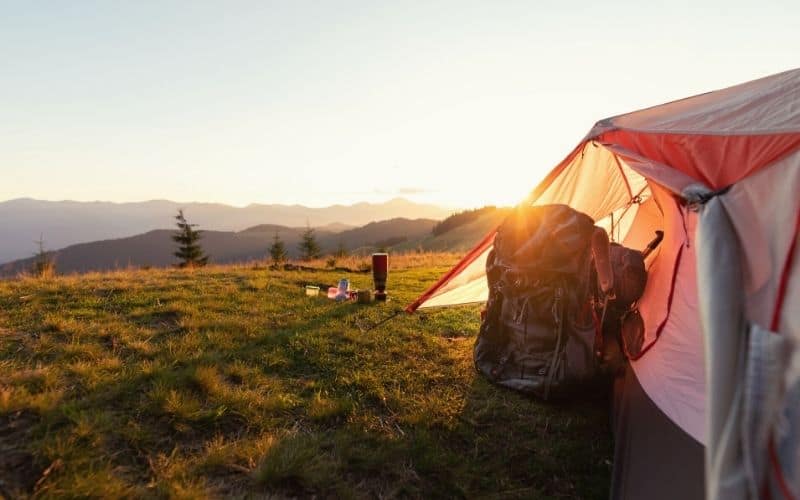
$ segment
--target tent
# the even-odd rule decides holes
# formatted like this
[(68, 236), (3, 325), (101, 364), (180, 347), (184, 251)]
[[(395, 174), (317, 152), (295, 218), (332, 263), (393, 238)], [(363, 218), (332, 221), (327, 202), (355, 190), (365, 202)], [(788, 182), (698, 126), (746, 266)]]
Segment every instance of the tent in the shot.
[[(797, 236), (800, 228), (800, 68), (742, 84), (599, 121), (582, 141), (540, 183), (523, 203), (539, 204), (564, 203), (591, 216), (613, 239), (633, 248), (643, 248), (658, 228), (666, 233), (660, 248), (648, 257), (649, 283), (639, 305), (647, 333), (642, 353), (630, 362), (630, 379), (621, 384), (617, 422), (625, 422), (625, 436), (615, 435), (614, 496), (634, 497), (636, 491), (649, 491), (649, 497), (672, 496), (670, 486), (692, 477), (700, 496), (711, 498), (800, 498), (800, 261)], [(494, 238), (493, 231), (406, 310), (486, 301), (488, 293), (483, 267)], [(701, 468), (688, 475), (682, 453)], [(618, 473), (626, 467), (641, 468), (642, 474)], [(659, 419), (675, 429), (665, 429)]]

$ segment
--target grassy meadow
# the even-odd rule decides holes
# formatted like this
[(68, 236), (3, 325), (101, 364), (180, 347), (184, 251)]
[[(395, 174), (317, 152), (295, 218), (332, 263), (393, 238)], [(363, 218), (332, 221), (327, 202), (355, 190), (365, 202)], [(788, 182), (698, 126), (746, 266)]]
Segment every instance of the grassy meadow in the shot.
[[(488, 384), (476, 374), (470, 357), (479, 321), (477, 307), (460, 307), (399, 316), (375, 328), (370, 327), (402, 308), (455, 262), (455, 254), (426, 255), (393, 260), (389, 281), (391, 303), (360, 305), (304, 296), (303, 284), (333, 285), (346, 275), (356, 289), (371, 286), (371, 275), (363, 272), (270, 270), (264, 263), (190, 270), (136, 270), (45, 279), (21, 278), (0, 282), (0, 497), (208, 498), (229, 497), (402, 498), (606, 498), (611, 449), (604, 397), (567, 404), (543, 404)], [(342, 263), (354, 270), (360, 263)]]

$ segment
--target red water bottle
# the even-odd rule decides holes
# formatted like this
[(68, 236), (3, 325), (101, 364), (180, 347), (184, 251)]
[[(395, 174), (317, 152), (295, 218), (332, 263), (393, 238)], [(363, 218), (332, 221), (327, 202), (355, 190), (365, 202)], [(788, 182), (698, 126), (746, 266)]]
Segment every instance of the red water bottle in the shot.
[(372, 269), (375, 292), (375, 301), (386, 301), (387, 296), (386, 291), (386, 283), (388, 275), (388, 253), (374, 253), (372, 256)]

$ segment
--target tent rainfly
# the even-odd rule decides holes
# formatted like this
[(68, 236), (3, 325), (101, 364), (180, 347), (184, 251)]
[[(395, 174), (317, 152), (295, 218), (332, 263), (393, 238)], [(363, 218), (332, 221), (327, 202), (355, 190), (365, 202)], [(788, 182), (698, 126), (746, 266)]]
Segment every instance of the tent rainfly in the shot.
[[(797, 249), (800, 226), (800, 68), (731, 87), (599, 121), (569, 155), (549, 173), (524, 202), (536, 205), (562, 203), (589, 214), (613, 239), (631, 248), (644, 248), (656, 229), (665, 231), (664, 242), (648, 259), (649, 280), (639, 306), (646, 328), (645, 349), (630, 365), (637, 382), (654, 405), (705, 452), (705, 497), (716, 499), (759, 498), (800, 498), (800, 255)], [(486, 301), (488, 295), (484, 267), (495, 236), (493, 231), (435, 284), (408, 307), (406, 311)], [(658, 458), (670, 450), (636, 450), (643, 445), (631, 441), (625, 460), (649, 462), (653, 477), (659, 474)], [(646, 430), (649, 422), (627, 422)]]

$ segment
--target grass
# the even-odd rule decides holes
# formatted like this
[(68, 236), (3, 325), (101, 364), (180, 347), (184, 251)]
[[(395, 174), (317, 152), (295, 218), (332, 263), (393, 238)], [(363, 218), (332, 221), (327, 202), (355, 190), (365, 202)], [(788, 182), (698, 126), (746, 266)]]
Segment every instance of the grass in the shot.
[[(454, 263), (454, 255), (426, 256), (394, 264), (389, 280), (391, 303), (359, 305), (303, 296), (304, 284), (334, 285), (342, 271), (274, 271), (261, 264), (188, 270), (128, 271), (40, 280), (28, 278), (0, 282), (0, 496), (198, 498), (267, 496), (365, 498), (432, 497), (507, 498), (597, 498), (607, 496), (610, 456), (606, 403), (602, 397), (566, 404), (543, 404), (491, 385), (475, 374), (471, 358), (478, 317), (478, 308), (465, 307), (399, 316), (377, 328), (369, 328), (406, 304)], [(369, 287), (369, 274), (348, 274), (354, 287)]]

